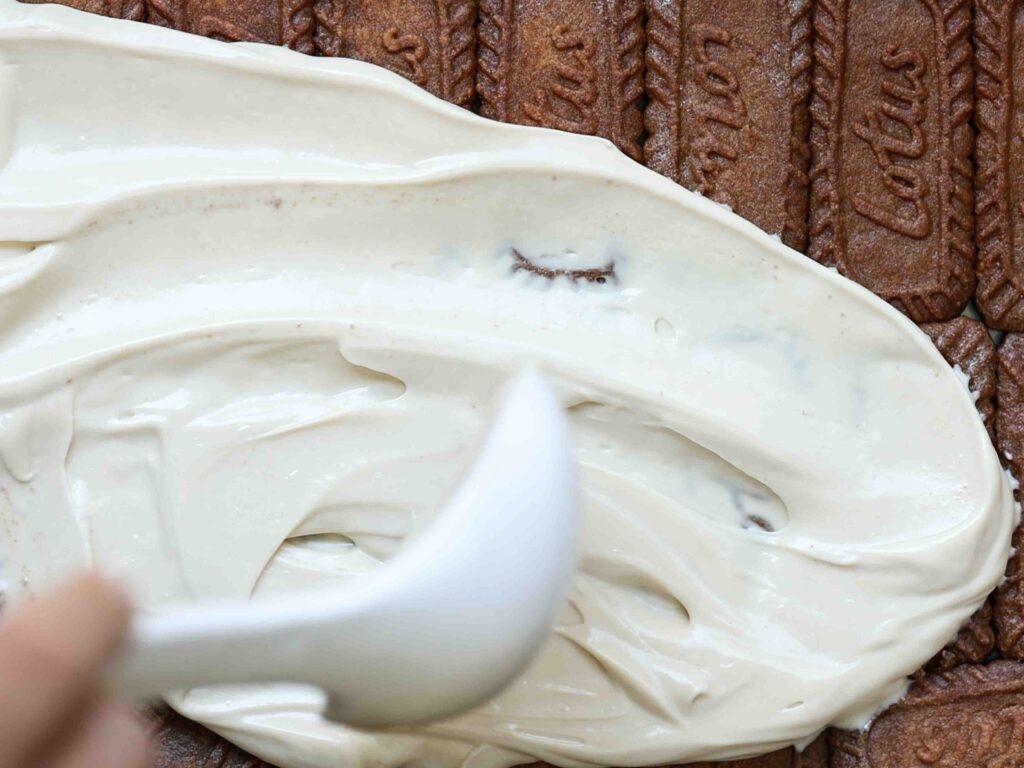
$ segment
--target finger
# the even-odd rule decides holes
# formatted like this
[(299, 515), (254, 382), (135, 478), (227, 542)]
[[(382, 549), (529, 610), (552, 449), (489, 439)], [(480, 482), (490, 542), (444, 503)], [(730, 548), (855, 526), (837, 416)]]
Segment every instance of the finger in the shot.
[(97, 690), (103, 668), (126, 636), (131, 610), (128, 602), (118, 589), (96, 576), (88, 576), (66, 585), (54, 593), (27, 605), (0, 625), (0, 744), (0, 768), (22, 768), (29, 756), (78, 711)]
[(149, 754), (149, 743), (148, 732), (137, 715), (127, 706), (108, 699), (94, 706), (57, 748), (39, 763), (41, 768), (145, 768)]

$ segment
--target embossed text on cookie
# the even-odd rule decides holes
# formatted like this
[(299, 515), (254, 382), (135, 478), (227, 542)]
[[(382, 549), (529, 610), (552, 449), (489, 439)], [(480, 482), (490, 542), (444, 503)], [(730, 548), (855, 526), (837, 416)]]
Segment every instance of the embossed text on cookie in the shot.
[(648, 0), (646, 86), (650, 102), (644, 116), (649, 136), (643, 150), (646, 165), (713, 200), (724, 204), (797, 250), (805, 250), (808, 185), (808, 97), (811, 79), (811, 0)]
[(313, 6), (316, 22), (314, 41), (317, 55), (342, 56), (370, 62), (391, 70), (442, 98), (464, 107), (471, 106), (475, 94), (476, 50), (476, 1), (470, 0), (314, 0)]
[(960, 314), (973, 292), (975, 276), (972, 145), (973, 75), (970, 35), (972, 17), (970, 0), (819, 0), (815, 8), (815, 60), (811, 138), (814, 160), (811, 172), (810, 256), (861, 283), (920, 323), (950, 319)]
[(927, 114), (928, 91), (924, 81), (928, 60), (919, 52), (892, 43), (879, 59), (888, 72), (880, 81), (878, 102), (863, 113), (853, 124), (853, 134), (871, 148), (885, 194), (878, 197), (859, 191), (852, 195), (852, 206), (857, 212), (892, 231), (917, 239), (925, 238), (932, 232), (932, 214), (929, 209), (929, 185), (924, 171), (916, 162), (926, 156), (927, 138), (922, 127)]
[(937, 768), (979, 768), (1019, 765), (1024, 761), (1024, 707), (1020, 698), (1024, 690), (1024, 667), (1018, 662), (994, 661), (985, 666), (963, 665), (948, 671), (925, 676), (912, 685), (905, 699), (877, 717), (866, 732), (834, 733), (831, 738), (832, 768), (870, 768), (886, 766), (933, 766)]
[(479, 0), (479, 64), (477, 82), (482, 114), (489, 118), (602, 136), (609, 139), (634, 159), (641, 159), (640, 137), (644, 126), (639, 104), (643, 94), (643, 0)]

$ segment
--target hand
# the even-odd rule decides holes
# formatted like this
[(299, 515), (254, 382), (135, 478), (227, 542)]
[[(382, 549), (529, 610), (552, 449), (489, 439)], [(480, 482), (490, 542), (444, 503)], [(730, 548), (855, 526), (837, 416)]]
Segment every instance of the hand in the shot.
[(147, 733), (130, 707), (118, 701), (104, 686), (103, 672), (125, 640), (131, 613), (129, 602), (119, 590), (96, 576), (87, 576), (31, 603), (0, 621), (0, 768), (140, 768), (147, 764)]

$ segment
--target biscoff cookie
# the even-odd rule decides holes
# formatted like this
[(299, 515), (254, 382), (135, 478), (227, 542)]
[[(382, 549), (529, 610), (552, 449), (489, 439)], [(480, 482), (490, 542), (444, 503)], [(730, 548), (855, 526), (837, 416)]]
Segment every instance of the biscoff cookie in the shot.
[(797, 250), (807, 249), (806, 221), (808, 200), (809, 128), (808, 97), (811, 84), (811, 0), (647, 0), (646, 90), (650, 101), (644, 114), (648, 137), (643, 150), (647, 166), (724, 205)]
[(475, 0), (445, 0), (441, 2), (422, 0), (314, 0), (313, 5), (315, 20), (314, 48), (318, 55), (350, 57), (382, 66), (403, 76), (437, 96), (467, 108), (471, 107), (475, 97), (477, 4)]
[(632, 158), (640, 160), (643, 122), (640, 104), (643, 94), (643, 60), (644, 40), (642, 0), (479, 0), (479, 44), (477, 88), (482, 116), (502, 121), (546, 127), (606, 137)]
[(973, 38), (975, 55), (977, 144), (975, 156), (977, 167), (975, 182), (978, 256), (976, 302), (989, 327), (1011, 331), (1024, 331), (1024, 0), (976, 0)]
[(227, 42), (260, 42), (287, 46), (304, 53), (313, 53), (314, 18), (312, 0), (146, 0), (146, 21), (153, 24), (200, 35)]
[(811, 138), (812, 152), (809, 255), (872, 290), (918, 322), (946, 321), (959, 315), (974, 292), (975, 268), (972, 147), (973, 73), (970, 39), (972, 12), (970, 0), (818, 0), (815, 7), (814, 76), (811, 103)]

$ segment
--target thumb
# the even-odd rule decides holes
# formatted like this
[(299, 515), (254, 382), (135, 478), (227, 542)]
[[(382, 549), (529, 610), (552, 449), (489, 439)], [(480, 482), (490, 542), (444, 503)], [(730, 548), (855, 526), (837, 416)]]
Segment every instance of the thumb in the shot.
[(102, 687), (102, 673), (126, 638), (131, 616), (131, 605), (120, 589), (95, 574), (80, 578), (25, 606), (0, 623), (0, 753), (0, 768), (10, 768), (25, 765), (32, 754)]

